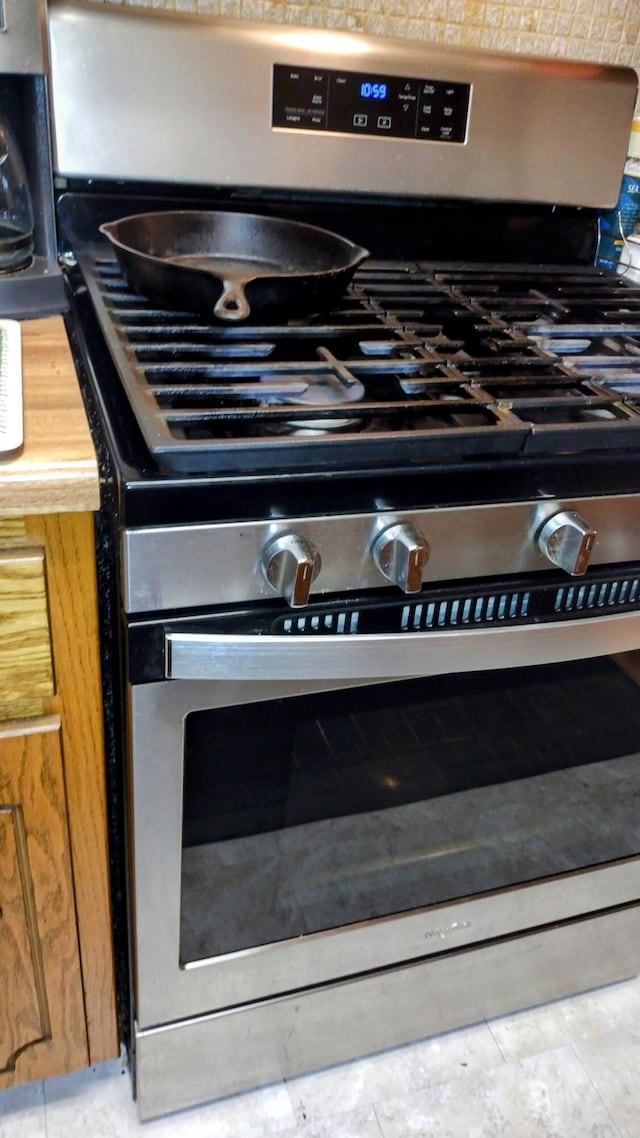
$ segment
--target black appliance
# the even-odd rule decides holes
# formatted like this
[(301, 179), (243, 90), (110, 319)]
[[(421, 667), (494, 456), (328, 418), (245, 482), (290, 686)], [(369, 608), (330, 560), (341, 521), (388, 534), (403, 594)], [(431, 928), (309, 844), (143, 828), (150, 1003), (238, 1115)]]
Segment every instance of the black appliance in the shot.
[(48, 80), (48, 55), (44, 0), (4, 0), (0, 6), (0, 114), (7, 124), (17, 144), (24, 166), (33, 209), (33, 254), (19, 269), (0, 274), (0, 311), (4, 317), (34, 317), (62, 311), (66, 305), (62, 277), (58, 264), (53, 192)]

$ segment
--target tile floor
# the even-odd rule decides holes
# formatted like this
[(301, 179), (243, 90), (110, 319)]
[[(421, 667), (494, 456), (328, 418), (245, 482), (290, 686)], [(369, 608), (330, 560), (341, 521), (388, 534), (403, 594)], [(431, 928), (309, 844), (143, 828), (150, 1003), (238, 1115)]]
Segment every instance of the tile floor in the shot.
[(640, 978), (495, 1020), (395, 1050), (144, 1124), (138, 1123), (126, 1063), (108, 1063), (91, 1070), (0, 1093), (0, 1138), (260, 1138), (271, 1135), (281, 1138), (640, 1138)]

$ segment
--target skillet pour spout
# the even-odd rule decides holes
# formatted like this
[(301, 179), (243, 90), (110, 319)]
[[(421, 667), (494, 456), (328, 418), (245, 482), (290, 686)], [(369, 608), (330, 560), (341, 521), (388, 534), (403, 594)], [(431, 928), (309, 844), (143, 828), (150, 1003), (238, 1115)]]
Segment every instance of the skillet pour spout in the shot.
[(344, 293), (357, 267), (370, 255), (366, 249), (333, 232), (309, 224), (277, 218), (230, 211), (173, 210), (149, 212), (128, 216), (100, 226), (100, 232), (110, 240), (121, 268), (131, 287), (161, 305), (193, 310), (225, 322), (285, 320), (332, 308)]

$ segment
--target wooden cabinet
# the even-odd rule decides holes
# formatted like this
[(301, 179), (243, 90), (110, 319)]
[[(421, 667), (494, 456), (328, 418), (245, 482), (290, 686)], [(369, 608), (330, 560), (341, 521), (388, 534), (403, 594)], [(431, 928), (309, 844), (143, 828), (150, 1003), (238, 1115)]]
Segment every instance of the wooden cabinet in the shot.
[(80, 962), (74, 907), (74, 897), (61, 748), (59, 717), (49, 716), (26, 725), (14, 722), (0, 727), (0, 1074), (4, 1082), (15, 1081), (16, 1071), (22, 1081), (56, 1074), (88, 1064)]
[(44, 554), (43, 548), (0, 549), (0, 706), (25, 699), (53, 695), (54, 689), (52, 654), (46, 592)]
[(0, 520), (0, 909), (0, 1088), (87, 1066), (117, 1054), (108, 875), (101, 690), (99, 666), (93, 515), (79, 512)]
[(0, 468), (0, 1089), (99, 1063), (119, 1055), (110, 904), (103, 730), (93, 513), (99, 502), (97, 466), (61, 319), (56, 318), (23, 324), (23, 368), (25, 379), (25, 450), (19, 458)]

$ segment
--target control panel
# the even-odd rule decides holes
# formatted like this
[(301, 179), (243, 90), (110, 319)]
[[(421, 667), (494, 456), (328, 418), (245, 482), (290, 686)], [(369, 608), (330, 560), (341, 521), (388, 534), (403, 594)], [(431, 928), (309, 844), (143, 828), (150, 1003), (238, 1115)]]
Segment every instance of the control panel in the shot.
[[(321, 556), (313, 542), (305, 534), (292, 532), (282, 534), (269, 542), (262, 554), (262, 568), (269, 585), (295, 609), (309, 603), (311, 587), (322, 567)], [(369, 549), (369, 555), (380, 574), (407, 594), (421, 593), (423, 585), (423, 574), (430, 556), (430, 544), (420, 529), (406, 518), (385, 527), (374, 537)], [(538, 550), (550, 563), (563, 569), (570, 576), (582, 576), (588, 567), (597, 537), (597, 530), (591, 528), (575, 511), (561, 510), (548, 518), (537, 535)]]
[(431, 79), (424, 79), (274, 64), (273, 72), (272, 127), (455, 143), (465, 143), (467, 135), (471, 89), (470, 84)]
[[(418, 597), (424, 590), (492, 578), (522, 578), (524, 596), (534, 575), (558, 569), (566, 573), (566, 597), (592, 598), (588, 579), (596, 569), (640, 565), (640, 494), (608, 495), (569, 500), (542, 499), (486, 504), (312, 515), (185, 526), (151, 527), (126, 531), (123, 544), (125, 611), (135, 613), (204, 606), (242, 604), (282, 596), (293, 609), (319, 603), (319, 597), (352, 595), (385, 588), (388, 583), (409, 596)], [(633, 596), (640, 595), (640, 576), (636, 575)]]

